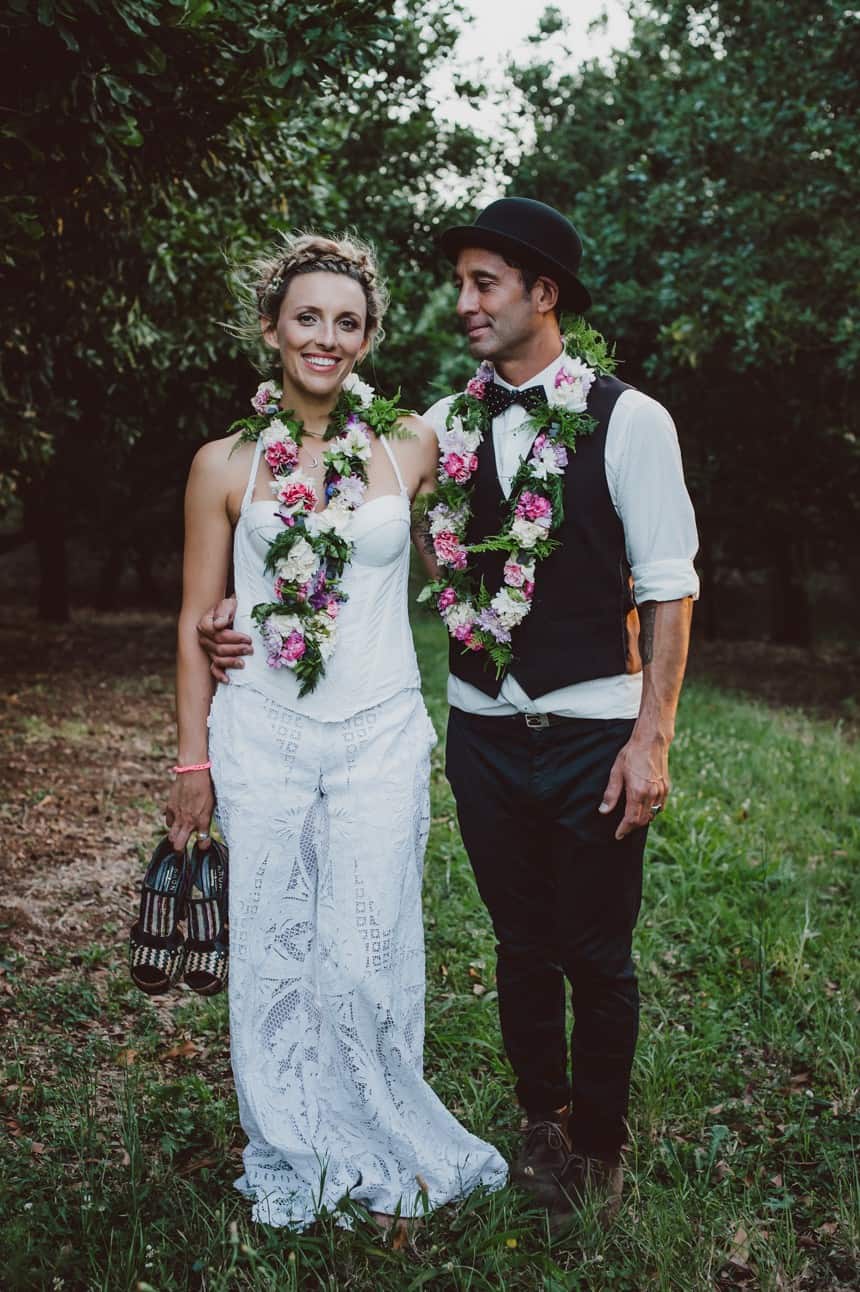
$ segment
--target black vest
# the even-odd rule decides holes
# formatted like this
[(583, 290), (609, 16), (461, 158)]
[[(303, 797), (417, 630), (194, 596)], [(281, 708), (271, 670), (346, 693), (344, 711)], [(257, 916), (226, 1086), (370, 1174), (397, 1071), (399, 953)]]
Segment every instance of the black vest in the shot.
[[(554, 535), (562, 545), (536, 566), (533, 606), (525, 620), (512, 630), (512, 675), (531, 698), (586, 680), (639, 670), (638, 654), (627, 637), (635, 619), (623, 526), (613, 506), (605, 476), (604, 455), (608, 422), (617, 399), (628, 386), (613, 377), (598, 377), (592, 385), (586, 409), (597, 422), (592, 434), (578, 438), (564, 475), (564, 521)], [(479, 466), (471, 496), (472, 515), (464, 542), (474, 543), (502, 529), (510, 507), (499, 486), (492, 435), (487, 433), (478, 450)], [(464, 651), (460, 643), (451, 638), (448, 664), (454, 675), (490, 696), (497, 696), (502, 681), (485, 652)], [(470, 567), (492, 595), (501, 587), (505, 553), (485, 553), (470, 555)]]

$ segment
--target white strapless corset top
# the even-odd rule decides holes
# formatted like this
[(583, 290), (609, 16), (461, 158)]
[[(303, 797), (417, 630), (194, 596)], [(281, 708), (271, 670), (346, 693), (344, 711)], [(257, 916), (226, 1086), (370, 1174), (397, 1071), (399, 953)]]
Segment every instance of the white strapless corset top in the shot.
[(410, 537), (410, 502), (406, 493), (378, 495), (354, 511), (351, 536), (354, 550), (341, 582), (348, 599), (338, 615), (335, 653), (327, 664), (325, 675), (312, 693), (300, 699), (295, 674), (288, 668), (273, 669), (267, 664), (265, 647), (250, 612), (257, 603), (273, 601), (274, 577), (263, 569), (269, 546), (282, 528), (275, 501), (250, 501), (244, 506), (234, 531), (234, 569), (237, 604), (235, 628), (253, 638), (254, 655), (245, 657), (245, 668), (231, 672), (231, 684), (250, 685), (283, 705), (322, 721), (341, 721), (388, 698), (402, 690), (421, 686), (408, 617), (408, 588)]
[[(353, 514), (351, 537), (354, 545), (351, 565), (360, 564), (381, 567), (396, 561), (410, 542), (410, 506), (408, 498), (400, 494), (384, 494), (363, 503)], [(262, 564), (267, 556), (269, 545), (284, 527), (277, 514), (277, 503), (266, 500), (249, 503), (237, 526), (247, 523), (249, 542)], [(271, 586), (266, 598), (271, 599)]]

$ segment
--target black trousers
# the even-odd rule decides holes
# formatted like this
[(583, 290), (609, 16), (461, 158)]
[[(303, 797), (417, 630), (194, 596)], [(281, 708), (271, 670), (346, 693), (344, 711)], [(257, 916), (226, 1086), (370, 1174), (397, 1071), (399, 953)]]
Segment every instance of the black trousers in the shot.
[[(638, 1029), (638, 987), (631, 956), (631, 940), (640, 905), (646, 828), (635, 831), (620, 842), (613, 839), (624, 805), (604, 817), (597, 812), (613, 761), (632, 732), (633, 720), (569, 720), (534, 730), (520, 717), (476, 717), (452, 708), (448, 727), (446, 772), (455, 796), (462, 836), (483, 899), (491, 915), (497, 941), (497, 983), (503, 1043), (515, 1073), (517, 1098), (534, 1120), (571, 1102), (570, 1134), (576, 1151), (614, 1160), (625, 1140), (630, 1076)], [(574, 1020), (571, 1041), (572, 1078), (568, 1077), (564, 979), (570, 986)]]

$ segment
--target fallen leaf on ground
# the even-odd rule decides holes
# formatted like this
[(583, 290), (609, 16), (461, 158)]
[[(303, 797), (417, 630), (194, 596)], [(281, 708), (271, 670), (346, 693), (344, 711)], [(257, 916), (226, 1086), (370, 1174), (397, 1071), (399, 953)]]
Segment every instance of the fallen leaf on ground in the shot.
[(176, 1170), (177, 1175), (185, 1177), (191, 1175), (205, 1168), (217, 1166), (220, 1159), (212, 1155), (206, 1155), (191, 1159), (179, 1166)]
[(162, 1052), (158, 1057), (162, 1060), (181, 1057), (195, 1057), (199, 1052), (198, 1048), (191, 1039), (177, 1044)]
[(739, 1225), (732, 1240), (728, 1261), (731, 1265), (739, 1269), (747, 1269), (750, 1255), (749, 1241), (747, 1231)]

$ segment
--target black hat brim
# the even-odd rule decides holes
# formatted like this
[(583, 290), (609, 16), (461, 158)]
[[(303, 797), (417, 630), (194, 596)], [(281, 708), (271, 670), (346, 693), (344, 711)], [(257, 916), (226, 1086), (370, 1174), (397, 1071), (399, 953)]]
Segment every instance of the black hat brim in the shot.
[(561, 310), (583, 313), (591, 306), (592, 300), (589, 292), (576, 276), (563, 265), (537, 247), (506, 234), (474, 225), (451, 227), (440, 236), (439, 244), (445, 256), (453, 262), (465, 247), (479, 247), (509, 255), (527, 267), (550, 278), (558, 284)]

